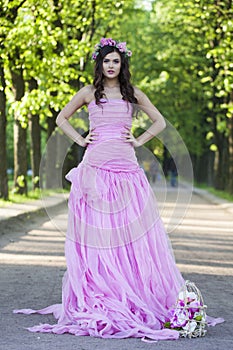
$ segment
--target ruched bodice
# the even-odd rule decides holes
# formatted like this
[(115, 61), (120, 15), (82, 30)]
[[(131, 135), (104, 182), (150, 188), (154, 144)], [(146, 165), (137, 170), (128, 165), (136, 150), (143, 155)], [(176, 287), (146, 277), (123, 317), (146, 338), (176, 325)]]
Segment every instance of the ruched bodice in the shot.
[(122, 133), (132, 126), (132, 105), (126, 101), (119, 99), (112, 99), (110, 100), (105, 100), (100, 105), (96, 105), (95, 101), (93, 101), (88, 105), (90, 126), (89, 127), (90, 131), (94, 129), (97, 134), (98, 132), (97, 140), (87, 146), (87, 149), (83, 161), (86, 164), (105, 169), (110, 169), (113, 171), (129, 171), (138, 170), (139, 166), (135, 154), (134, 148), (131, 143), (125, 141)]
[(102, 103), (100, 105), (96, 105), (95, 100), (94, 100), (88, 105), (90, 125), (91, 129), (98, 127), (105, 126), (122, 126), (126, 125), (131, 126), (132, 122), (132, 108), (131, 104), (124, 100), (120, 99), (112, 99), (108, 100), (102, 100)]

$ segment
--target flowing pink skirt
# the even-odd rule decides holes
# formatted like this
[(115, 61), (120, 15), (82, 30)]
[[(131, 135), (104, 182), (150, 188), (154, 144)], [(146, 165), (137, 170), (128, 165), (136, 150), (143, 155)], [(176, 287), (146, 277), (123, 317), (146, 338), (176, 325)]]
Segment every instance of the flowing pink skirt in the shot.
[(120, 141), (109, 148), (99, 143), (95, 152), (90, 152), (94, 146), (88, 147), (84, 159), (80, 165), (69, 172), (67, 178), (72, 184), (69, 202), (69, 213), (68, 228), (65, 246), (67, 269), (63, 279), (62, 294), (62, 303), (50, 306), (40, 310), (24, 309), (13, 312), (29, 314), (34, 313), (47, 314), (52, 313), (57, 320), (55, 324), (42, 324), (28, 329), (33, 332), (70, 333), (78, 336), (85, 335), (106, 338), (146, 337), (155, 340), (180, 338), (178, 331), (163, 328), (164, 322), (168, 321), (168, 310), (176, 301), (178, 294), (184, 283), (183, 278), (176, 266), (168, 238), (160, 218), (154, 194), (142, 169), (138, 166), (133, 149), (130, 144), (124, 145)]

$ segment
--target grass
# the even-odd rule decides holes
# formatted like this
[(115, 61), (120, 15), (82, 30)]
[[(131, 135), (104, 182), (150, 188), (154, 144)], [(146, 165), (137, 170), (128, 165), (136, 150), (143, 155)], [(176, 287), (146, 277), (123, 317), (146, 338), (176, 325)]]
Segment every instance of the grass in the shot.
[(43, 190), (39, 189), (37, 189), (32, 191), (32, 190), (28, 192), (27, 196), (25, 195), (16, 194), (10, 191), (9, 192), (9, 197), (8, 201), (3, 201), (5, 200), (0, 199), (0, 207), (4, 207), (12, 203), (18, 203), (16, 204), (25, 203), (34, 200), (40, 199), (43, 196), (51, 196), (54, 194), (60, 193), (67, 192), (67, 190), (61, 189), (47, 189)]
[(227, 200), (231, 202), (233, 202), (233, 194), (231, 194), (225, 191), (220, 190), (216, 190), (215, 188), (208, 186), (204, 184), (195, 183), (195, 186), (199, 188), (207, 190), (210, 193), (220, 198)]
[[(51, 196), (58, 193), (68, 192), (70, 190), (60, 189), (45, 189), (43, 190), (39, 189), (35, 189), (37, 190), (33, 190), (29, 191), (27, 196), (25, 195), (14, 194), (14, 193), (10, 191), (9, 194), (9, 200), (7, 201), (0, 199), (0, 207), (3, 207), (8, 205), (11, 203), (24, 203), (33, 200), (39, 199), (43, 196)], [(207, 190), (210, 193), (220, 198), (224, 199), (228, 201), (233, 202), (233, 195), (224, 191), (217, 190), (212, 187), (208, 186), (204, 184), (195, 183), (195, 186), (199, 188)]]

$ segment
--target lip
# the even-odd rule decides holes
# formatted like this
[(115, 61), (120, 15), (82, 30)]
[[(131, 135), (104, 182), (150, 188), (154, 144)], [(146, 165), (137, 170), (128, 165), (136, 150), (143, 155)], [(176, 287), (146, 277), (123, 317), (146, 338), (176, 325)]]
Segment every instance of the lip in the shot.
[(109, 74), (113, 74), (114, 72), (114, 70), (109, 70), (107, 71)]

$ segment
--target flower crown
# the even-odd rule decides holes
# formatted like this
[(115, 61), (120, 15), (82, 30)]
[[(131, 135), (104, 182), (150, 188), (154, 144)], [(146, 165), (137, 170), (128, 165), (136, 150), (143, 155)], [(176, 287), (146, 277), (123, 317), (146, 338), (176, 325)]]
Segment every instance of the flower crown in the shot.
[(132, 56), (132, 52), (126, 47), (126, 42), (119, 42), (110, 38), (101, 38), (100, 43), (96, 44), (94, 48), (95, 48), (95, 50), (92, 55), (92, 59), (95, 60), (99, 54), (100, 50), (105, 46), (111, 46), (117, 48), (120, 52), (125, 54), (125, 56), (130, 57)]

